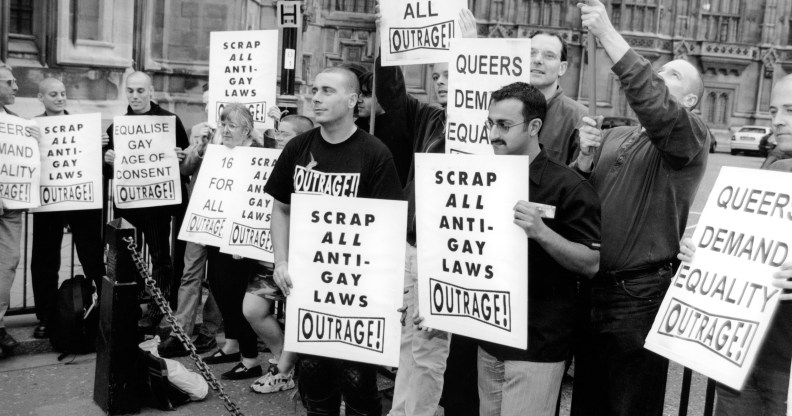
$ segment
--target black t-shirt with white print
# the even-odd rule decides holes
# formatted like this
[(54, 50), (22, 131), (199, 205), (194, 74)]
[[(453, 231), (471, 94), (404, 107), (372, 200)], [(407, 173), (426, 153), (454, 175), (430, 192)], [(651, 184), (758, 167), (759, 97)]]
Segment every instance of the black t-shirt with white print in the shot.
[(315, 128), (294, 138), (286, 145), (276, 163), (264, 190), (280, 203), (291, 204), (291, 193), (322, 194), (336, 196), (399, 200), (404, 199), (398, 175), (390, 152), (382, 142), (358, 128), (346, 141), (334, 144), (328, 142), (322, 137), (320, 128)]

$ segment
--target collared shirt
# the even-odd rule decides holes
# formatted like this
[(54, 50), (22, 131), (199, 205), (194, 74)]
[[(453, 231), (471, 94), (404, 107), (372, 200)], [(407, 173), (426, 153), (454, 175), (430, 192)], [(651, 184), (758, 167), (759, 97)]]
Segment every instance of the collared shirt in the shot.
[(568, 165), (577, 157), (579, 142), (577, 131), (583, 116), (587, 115), (587, 107), (565, 95), (559, 84), (554, 94), (547, 102), (547, 112), (541, 129), (539, 133), (539, 140), (550, 158)]
[(642, 126), (619, 127), (603, 131), (603, 143), (598, 150), (590, 180), (598, 192), (602, 205), (602, 243), (600, 271), (630, 270), (674, 259), (679, 248), (678, 243), (685, 230), (689, 209), (705, 171), (711, 134), (704, 122), (670, 95), (664, 81), (654, 72), (650, 63), (631, 49), (611, 70), (619, 77), (626, 96)]
[[(536, 240), (530, 239), (528, 246), (528, 349), (524, 350), (484, 342), (480, 345), (489, 353), (501, 361), (512, 360), (543, 362), (558, 362), (566, 359), (571, 349), (574, 333), (578, 275), (558, 263)], [(542, 219), (548, 227), (569, 241), (581, 244), (598, 251), (600, 240), (600, 204), (595, 190), (585, 179), (566, 166), (549, 158), (544, 149), (529, 165), (529, 201), (556, 207), (555, 219)], [(515, 259), (515, 261), (526, 261), (526, 259)]]

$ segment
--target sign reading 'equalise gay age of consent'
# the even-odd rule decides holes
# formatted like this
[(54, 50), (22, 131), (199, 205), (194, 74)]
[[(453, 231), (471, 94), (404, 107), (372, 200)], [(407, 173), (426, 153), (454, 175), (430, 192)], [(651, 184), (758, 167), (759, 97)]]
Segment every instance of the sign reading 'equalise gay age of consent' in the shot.
[(113, 196), (115, 205), (121, 208), (138, 208), (180, 204), (182, 199), (178, 156), (176, 155), (175, 116), (116, 116), (113, 123), (113, 134), (115, 153), (113, 169)]
[(254, 31), (227, 31), (210, 33), (209, 100), (208, 106), (210, 123), (219, 123), (219, 117), (226, 105), (234, 102), (243, 104), (247, 107), (254, 119), (255, 127), (259, 129), (273, 128), (273, 121), (267, 114), (268, 109), (275, 105), (276, 95), (278, 50), (278, 30), (256, 30)]
[(460, 12), (467, 7), (467, 0), (382, 0), (380, 4), (382, 19), (382, 31), (381, 36), (383, 40), (381, 49), (383, 66), (447, 62), (449, 58), (450, 39), (461, 36), (458, 20)]
[(741, 389), (755, 359), (779, 300), (780, 290), (772, 285), (773, 273), (790, 258), (792, 243), (792, 190), (789, 173), (724, 167), (714, 185), (692, 238), (696, 250), (691, 262), (681, 264), (661, 305), (645, 345), (649, 349), (735, 389)]
[(528, 270), (527, 263), (528, 243), (524, 231), (513, 223), (513, 206), (520, 200), (528, 200), (528, 157), (521, 156), (444, 155), (416, 153), (416, 206), (418, 238), (418, 284), (419, 306), (425, 326), (496, 343), (524, 349), (527, 345)]
[(35, 119), (41, 130), (39, 145), (41, 160), (41, 171), (40, 192), (41, 206), (34, 212), (68, 211), (90, 209), (102, 209), (102, 184), (101, 113), (40, 117)]
[(493, 154), (490, 142), (490, 133), (485, 124), (492, 93), (513, 82), (530, 82), (530, 63), (531, 39), (456, 39), (452, 43), (449, 67), (449, 85), (447, 109), (446, 138), (446, 153), (481, 154)]
[(293, 285), (287, 304), (286, 338), (284, 350), (389, 366), (398, 366), (401, 328), (397, 309), (401, 306), (402, 298), (393, 294), (401, 294), (403, 287), (407, 205), (405, 201), (380, 200), (359, 198), (353, 199), (301, 194), (292, 194), (289, 248), (289, 272)]
[(40, 203), (39, 192), (40, 170), (40, 158), (38, 144), (28, 131), (28, 127), (35, 126), (35, 123), (3, 112), (0, 116), (0, 197), (3, 209), (25, 209), (38, 207)]

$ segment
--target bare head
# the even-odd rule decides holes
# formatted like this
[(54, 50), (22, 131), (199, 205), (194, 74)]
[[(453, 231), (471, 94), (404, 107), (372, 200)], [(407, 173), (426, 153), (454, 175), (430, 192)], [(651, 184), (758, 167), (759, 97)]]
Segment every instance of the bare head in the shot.
[(18, 90), (15, 77), (12, 72), (12, 68), (5, 64), (0, 64), (0, 105), (9, 105), (14, 104), (16, 94)]
[(774, 86), (771, 93), (769, 112), (772, 118), (772, 124), (777, 143), (779, 149), (785, 151), (792, 151), (792, 75), (787, 75), (777, 82)]
[(143, 72), (137, 71), (129, 75), (126, 80), (126, 93), (129, 105), (135, 114), (142, 114), (147, 112), (150, 110), (151, 99), (153, 92), (152, 78)]
[(293, 138), (300, 134), (301, 134), (314, 128), (313, 122), (307, 117), (300, 115), (287, 115), (280, 120), (278, 130), (275, 134), (275, 139), (277, 143), (276, 148), (281, 149)]
[(38, 84), (38, 98), (43, 104), (48, 115), (60, 115), (64, 112), (67, 101), (66, 93), (64, 84), (59, 80), (55, 78), (46, 78)]
[(677, 59), (669, 62), (662, 66), (658, 74), (664, 81), (669, 90), (670, 94), (676, 98), (683, 106), (691, 110), (695, 108), (700, 101), (704, 91), (704, 85), (699, 71), (689, 62), (681, 59)]
[(342, 121), (346, 119), (351, 122), (356, 107), (357, 107), (360, 88), (358, 80), (354, 73), (348, 69), (336, 67), (332, 67), (324, 70), (316, 76), (312, 90), (313, 94), (312, 100), (315, 116), (317, 123), (324, 126)]
[(448, 84), (448, 63), (442, 62), (444, 63), (434, 63), (432, 71), (432, 78), (434, 85), (434, 89), (438, 102), (443, 106), (447, 106)]

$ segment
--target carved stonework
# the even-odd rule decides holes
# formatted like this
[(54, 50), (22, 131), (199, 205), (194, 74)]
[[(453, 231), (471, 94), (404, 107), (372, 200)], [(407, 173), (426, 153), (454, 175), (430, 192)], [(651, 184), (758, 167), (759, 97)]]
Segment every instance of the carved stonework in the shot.
[(740, 76), (745, 68), (753, 62), (759, 60), (759, 49), (756, 47), (721, 43), (700, 42), (700, 52), (701, 62), (705, 73)]

